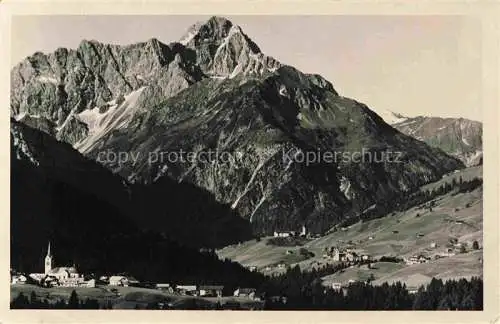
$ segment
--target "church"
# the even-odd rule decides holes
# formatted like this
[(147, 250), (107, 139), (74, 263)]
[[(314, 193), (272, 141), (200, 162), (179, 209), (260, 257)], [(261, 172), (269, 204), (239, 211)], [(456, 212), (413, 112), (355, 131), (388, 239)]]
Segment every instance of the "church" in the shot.
[(47, 285), (51, 286), (72, 287), (95, 287), (95, 280), (85, 281), (83, 274), (79, 274), (76, 267), (54, 267), (54, 259), (51, 250), (50, 241), (48, 247), (47, 254), (45, 257), (45, 270), (43, 275), (39, 274), (32, 274), (38, 277)]

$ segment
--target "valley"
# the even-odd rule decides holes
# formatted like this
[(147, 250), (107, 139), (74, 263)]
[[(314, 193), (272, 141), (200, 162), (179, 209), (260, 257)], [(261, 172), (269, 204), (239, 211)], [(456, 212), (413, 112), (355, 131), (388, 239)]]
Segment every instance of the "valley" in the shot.
[[(263, 51), (240, 27), (226, 18), (214, 16), (189, 27), (183, 37), (166, 44), (154, 38), (128, 45), (83, 39), (76, 48), (60, 48), (48, 53), (36, 52), (17, 63), (11, 70), (10, 117), (10, 251), (12, 308), (83, 308), (90, 305), (73, 301), (76, 293), (95, 308), (215, 309), (343, 309), (482, 309), (483, 213), (482, 123), (461, 118), (409, 117), (393, 113), (381, 117), (366, 104), (340, 94), (330, 80), (279, 61)], [(431, 292), (416, 289), (427, 284)], [(30, 294), (40, 300), (25, 301)]]
[[(258, 270), (265, 274), (283, 273), (289, 267), (297, 265), (307, 271), (329, 264), (336, 264), (331, 259), (324, 257), (325, 249), (333, 246), (350, 248), (360, 254), (366, 254), (375, 259), (385, 256), (389, 256), (407, 259), (414, 255), (423, 255), (430, 256), (432, 260), (427, 263), (408, 265), (403, 263), (374, 262), (372, 270), (365, 265), (346, 269), (343, 273), (330, 275), (323, 278), (325, 286), (337, 281), (346, 283), (350, 280), (366, 280), (372, 273), (377, 284), (396, 280), (413, 282), (416, 275), (421, 277), (419, 285), (429, 281), (433, 277), (446, 279), (453, 278), (478, 276), (482, 275), (482, 250), (476, 251), (472, 249), (472, 242), (477, 241), (482, 247), (482, 186), (467, 193), (449, 193), (434, 199), (435, 203), (431, 209), (423, 205), (412, 208), (403, 212), (395, 212), (376, 219), (356, 223), (342, 230), (338, 230), (319, 238), (309, 240), (301, 246), (275, 246), (267, 244), (272, 237), (261, 238), (259, 242), (252, 240), (218, 250), (218, 255), (223, 258), (228, 258), (247, 267), (255, 266)], [(482, 167), (472, 167), (446, 176), (434, 183), (423, 186), (420, 190), (428, 190), (459, 179), (466, 181), (476, 178), (482, 178)], [(450, 239), (455, 239), (467, 247), (467, 253), (460, 253), (434, 260), (434, 255), (445, 254), (450, 246)], [(302, 247), (313, 253), (313, 257), (301, 259), (299, 251)], [(284, 263), (286, 267), (277, 267)], [(423, 233), (422, 237), (416, 236)]]

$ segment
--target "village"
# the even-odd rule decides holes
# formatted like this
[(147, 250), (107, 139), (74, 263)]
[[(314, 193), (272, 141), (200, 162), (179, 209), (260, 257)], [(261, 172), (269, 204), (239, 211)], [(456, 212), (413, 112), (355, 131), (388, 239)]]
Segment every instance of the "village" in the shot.
[[(313, 248), (311, 253), (311, 246), (307, 244), (323, 236), (309, 233), (303, 224), (301, 231), (291, 231), (275, 230), (272, 237), (267, 238), (267, 245), (271, 244), (281, 248), (286, 247), (281, 261), (262, 266), (245, 264), (250, 271), (259, 271), (268, 275), (282, 273), (295, 265), (300, 265), (309, 270), (321, 270), (329, 266), (338, 265), (338, 267), (331, 267), (338, 273), (344, 274), (346, 269), (360, 268), (367, 273), (376, 268), (379, 262), (397, 264), (399, 268), (435, 262), (439, 260), (465, 254), (480, 249), (478, 241), (461, 242), (456, 238), (450, 238), (448, 242), (439, 244), (429, 239), (428, 246), (423, 246), (412, 254), (371, 255), (362, 248), (362, 243), (376, 240), (376, 235), (367, 235), (364, 239), (344, 241), (340, 239), (333, 245), (326, 246), (321, 249), (322, 253), (315, 255), (319, 251)], [(362, 280), (353, 272), (353, 276), (350, 278), (340, 274), (341, 281), (331, 280), (325, 283), (325, 287), (340, 291), (345, 291), (350, 284), (360, 281), (367, 283), (373, 282), (375, 278), (372, 273), (368, 278)], [(302, 255), (304, 259), (298, 259), (294, 262), (283, 261), (294, 255)], [(415, 239), (424, 240), (426, 234), (418, 231), (414, 235)], [(419, 286), (407, 286), (411, 295), (417, 292)], [(340, 232), (346, 232), (350, 230), (350, 226), (339, 228)], [(391, 235), (398, 235), (399, 231), (393, 230)], [(456, 224), (463, 225), (462, 221), (456, 220)], [(482, 257), (477, 261), (482, 264)], [(331, 277), (336, 276), (332, 272)], [(419, 277), (418, 273), (413, 277)]]
[(224, 285), (200, 285), (185, 283), (163, 283), (141, 282), (131, 275), (125, 274), (117, 274), (103, 275), (96, 278), (91, 274), (78, 273), (76, 266), (64, 267), (54, 267), (54, 260), (49, 242), (45, 262), (45, 268), (43, 273), (32, 273), (28, 274), (22, 273), (13, 269), (10, 270), (11, 280), (11, 285), (21, 285), (30, 284), (45, 288), (94, 288), (98, 287), (103, 288), (107, 291), (116, 294), (117, 298), (121, 295), (117, 287), (132, 287), (152, 289), (172, 295), (198, 297), (215, 297), (219, 298), (228, 296), (232, 297), (245, 298), (249, 300), (258, 302), (262, 300), (262, 294), (258, 293), (255, 288), (244, 287), (240, 287), (228, 294), (224, 288)]
[[(343, 275), (350, 269), (359, 268), (369, 272), (377, 267), (380, 262), (385, 263), (397, 264), (401, 267), (410, 267), (415, 265), (427, 263), (479, 249), (477, 241), (471, 243), (461, 242), (454, 238), (441, 245), (431, 241), (426, 248), (422, 248), (415, 254), (398, 256), (394, 255), (371, 255), (358, 246), (364, 241), (372, 241), (376, 239), (375, 235), (368, 236), (361, 240), (337, 240), (336, 244), (324, 246), (321, 254), (315, 249), (316, 254), (307, 249), (307, 242), (312, 242), (322, 235), (309, 233), (304, 224), (300, 231), (274, 231), (273, 235), (261, 240), (272, 241), (283, 254), (283, 259), (300, 255), (303, 261), (310, 260), (310, 270), (324, 271), (328, 268), (333, 279), (324, 283), (325, 288), (346, 293), (349, 285), (356, 282), (372, 283), (376, 278), (372, 274), (363, 280), (356, 276)], [(241, 298), (255, 302), (263, 302), (266, 294), (252, 287), (239, 287), (233, 290), (227, 289), (221, 284), (196, 284), (187, 282), (140, 282), (132, 274), (118, 273), (96, 276), (92, 274), (80, 273), (75, 265), (63, 267), (55, 266), (53, 255), (49, 241), (44, 264), (44, 272), (26, 274), (11, 269), (11, 285), (18, 285), (30, 284), (45, 288), (101, 288), (117, 297), (121, 297), (120, 287), (134, 287), (154, 291), (173, 296), (183, 296), (197, 298), (212, 298), (220, 300), (227, 297)], [(274, 264), (262, 266), (248, 264), (244, 266), (250, 271), (257, 271), (269, 276), (278, 273), (283, 273), (294, 266), (293, 262), (280, 261)], [(274, 300), (286, 304), (286, 296), (274, 296)], [(409, 293), (414, 294), (418, 291), (418, 286), (408, 286)], [(417, 232), (416, 238), (424, 237), (423, 233)], [(349, 231), (349, 227), (339, 229), (343, 232)], [(339, 273), (341, 277), (334, 277)], [(396, 230), (393, 235), (398, 234)]]

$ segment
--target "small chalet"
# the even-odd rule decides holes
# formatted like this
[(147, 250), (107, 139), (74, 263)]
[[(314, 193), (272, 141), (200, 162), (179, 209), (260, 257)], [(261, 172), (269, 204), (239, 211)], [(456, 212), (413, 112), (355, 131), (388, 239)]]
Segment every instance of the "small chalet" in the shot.
[(280, 269), (282, 269), (286, 268), (286, 265), (283, 263), (279, 263), (277, 267)]
[(368, 261), (372, 260), (372, 257), (369, 255), (362, 255), (361, 259), (364, 261)]
[(342, 284), (338, 282), (334, 282), (333, 284), (332, 282), (332, 289), (336, 291), (340, 291), (342, 288)]
[(254, 299), (256, 293), (256, 289), (254, 288), (239, 288), (235, 290), (233, 296), (238, 297), (247, 297), (251, 299)]
[(22, 275), (12, 275), (11, 278), (11, 284), (25, 284), (27, 280), (27, 277), (21, 274)]
[(274, 233), (274, 237), (290, 237), (291, 235), (291, 233), (289, 232), (277, 232), (275, 231)]
[(127, 278), (128, 277), (118, 275), (117, 276), (113, 276), (109, 277), (109, 285), (112, 286), (122, 286), (127, 287), (129, 286), (129, 282)]
[(192, 296), (197, 294), (197, 286), (195, 285), (177, 285), (175, 289), (176, 292), (182, 295), (190, 295)]
[(199, 294), (199, 296), (212, 297), (222, 297), (223, 290), (224, 286), (220, 285), (207, 285), (203, 286), (200, 286), (198, 290)]
[(157, 283), (155, 287), (155, 288), (159, 290), (169, 292), (167, 293), (172, 293), (174, 292), (173, 288), (170, 284), (166, 283)]

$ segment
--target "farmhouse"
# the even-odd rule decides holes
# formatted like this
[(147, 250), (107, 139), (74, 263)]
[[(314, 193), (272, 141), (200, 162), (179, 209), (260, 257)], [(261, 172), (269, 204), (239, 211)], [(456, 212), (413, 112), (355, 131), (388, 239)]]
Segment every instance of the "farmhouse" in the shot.
[(234, 291), (233, 296), (238, 297), (247, 297), (251, 299), (254, 299), (256, 291), (256, 289), (254, 288), (239, 288)]
[(222, 294), (224, 286), (220, 285), (208, 285), (204, 286), (200, 286), (198, 290), (199, 294), (199, 296), (214, 297), (222, 297)]
[(157, 283), (155, 287), (157, 289), (163, 291), (170, 292), (168, 293), (173, 293), (174, 291), (172, 286), (168, 283)]
[(432, 259), (423, 255), (415, 255), (406, 260), (406, 264), (409, 265), (417, 264), (422, 263), (427, 263), (427, 262)]
[(418, 257), (416, 256), (412, 256), (408, 259), (406, 259), (406, 264), (408, 265), (412, 265), (418, 263)]
[(279, 263), (277, 267), (280, 269), (282, 269), (286, 268), (286, 264), (282, 263)]
[(289, 232), (277, 232), (275, 231), (274, 233), (274, 237), (290, 237), (291, 235), (291, 233)]
[(368, 261), (372, 260), (372, 257), (369, 255), (365, 255), (367, 254), (363, 255), (362, 255), (361, 259), (364, 261)]
[(114, 276), (109, 277), (109, 286), (120, 286), (127, 287), (129, 286), (129, 282), (126, 276), (116, 275)]
[(341, 252), (338, 248), (334, 248), (332, 253), (333, 261), (343, 261), (345, 259), (346, 255), (346, 253), (345, 252)]
[(345, 255), (345, 259), (342, 261), (346, 261), (353, 262), (358, 261), (359, 257), (358, 256), (355, 252), (347, 252)]
[(196, 295), (197, 293), (197, 286), (195, 285), (177, 285), (175, 291), (180, 294), (183, 295)]
[(23, 275), (12, 275), (11, 278), (11, 284), (25, 284), (27, 280), (27, 278)]
[(342, 284), (338, 282), (334, 282), (333, 284), (332, 282), (332, 289), (336, 291), (340, 291), (342, 288)]

